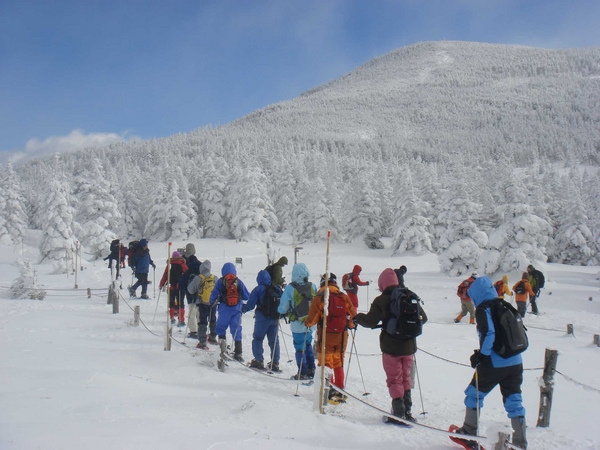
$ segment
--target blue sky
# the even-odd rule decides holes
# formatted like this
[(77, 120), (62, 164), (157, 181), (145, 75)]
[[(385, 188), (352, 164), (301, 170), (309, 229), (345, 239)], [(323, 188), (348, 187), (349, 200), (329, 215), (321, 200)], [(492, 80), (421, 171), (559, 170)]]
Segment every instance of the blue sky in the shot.
[(88, 145), (100, 145), (124, 139), (163, 137), (209, 125), (223, 125), (264, 106), (296, 97), (304, 91), (344, 75), (369, 60), (398, 48), (423, 41), (458, 40), (558, 48), (600, 46), (600, 0), (434, 0), (160, 0), (86, 0), (66, 1), (0, 0), (0, 162), (9, 154), (34, 156), (59, 150), (68, 151)]

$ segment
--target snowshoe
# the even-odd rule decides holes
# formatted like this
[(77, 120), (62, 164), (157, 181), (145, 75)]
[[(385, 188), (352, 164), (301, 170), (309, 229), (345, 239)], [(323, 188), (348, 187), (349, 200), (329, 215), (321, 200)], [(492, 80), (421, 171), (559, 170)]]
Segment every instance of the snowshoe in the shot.
[(330, 389), (328, 397), (328, 403), (333, 405), (337, 405), (342, 403), (346, 403), (347, 396), (339, 392), (332, 389)]
[(147, 294), (143, 294), (139, 297), (142, 299), (149, 299), (149, 296)]
[(129, 290), (129, 294), (131, 298), (137, 298), (136, 293), (132, 288), (127, 289)]
[[(456, 437), (450, 436), (450, 440), (460, 445), (467, 450), (485, 450), (483, 446), (482, 446), (476, 441), (463, 438)], [(460, 432), (460, 428), (456, 425), (452, 425), (449, 427), (449, 431), (454, 433), (458, 435), (469, 436)]]
[(282, 371), (280, 370), (279, 363), (272, 362), (267, 365), (267, 370), (276, 373), (281, 373)]
[(193, 338), (197, 339), (198, 337), (198, 336), (197, 332), (191, 332), (189, 333), (188, 333), (187, 337), (189, 338)]
[(171, 325), (175, 325), (176, 323), (176, 319), (172, 318), (171, 317), (171, 322), (170, 320)]
[(265, 370), (265, 367), (263, 363), (264, 362), (254, 359), (248, 364), (248, 367), (259, 370)]
[(387, 416), (383, 416), (382, 418), (382, 422), (386, 424), (395, 425), (401, 427), (407, 428), (411, 428), (411, 425), (405, 423), (401, 421)]

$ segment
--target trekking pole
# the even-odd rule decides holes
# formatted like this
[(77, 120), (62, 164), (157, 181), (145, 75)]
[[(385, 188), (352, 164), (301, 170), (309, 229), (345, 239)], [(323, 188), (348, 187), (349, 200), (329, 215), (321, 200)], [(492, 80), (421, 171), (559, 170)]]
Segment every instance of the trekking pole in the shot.
[(278, 321), (278, 325), (279, 331), (280, 331), (282, 336), (281, 340), (284, 344), (284, 345), (288, 360), (287, 363), (291, 363), (293, 361), (290, 357), (286, 342), (284, 336), (283, 331), (280, 324), (280, 321)]
[[(297, 375), (297, 380), (300, 381), (301, 377), (301, 371), (304, 361), (305, 353), (307, 345), (306, 344), (306, 337), (309, 331), (308, 327), (304, 335), (304, 337), (302, 355)], [(299, 397), (298, 391), (299, 389), (300, 383), (298, 383), (296, 389), (296, 391), (294, 395), (295, 397)], [(322, 398), (322, 393), (321, 396)]]
[(156, 297), (156, 278), (155, 274), (156, 270), (154, 266), (153, 269), (153, 298)]
[[(277, 347), (278, 343), (279, 332), (277, 332), (274, 343), (273, 347), (271, 350), (271, 370), (269, 371), (273, 372), (274, 357), (275, 351)], [(279, 322), (278, 320), (278, 324), (279, 326)]]
[(159, 290), (159, 293), (155, 309), (155, 311), (152, 324), (154, 325), (155, 320), (157, 311), (160, 298), (160, 293), (161, 295), (162, 290)]
[(423, 399), (421, 387), (419, 374), (417, 362), (416, 358), (416, 354), (415, 353), (414, 358), (415, 369), (420, 398), (422, 406), (422, 410), (421, 415), (425, 416), (427, 413), (424, 408), (424, 404)]
[(356, 359), (363, 386), (364, 391), (363, 396), (367, 396), (371, 394), (366, 390), (366, 388), (364, 378), (358, 355), (357, 348), (355, 343), (354, 332), (352, 335), (352, 347), (353, 347), (356, 354)]
[(476, 365), (475, 370), (475, 376), (476, 392), (477, 420), (477, 424), (476, 435), (479, 436), (479, 425), (480, 413), (479, 394), (479, 390), (478, 373), (478, 369)]

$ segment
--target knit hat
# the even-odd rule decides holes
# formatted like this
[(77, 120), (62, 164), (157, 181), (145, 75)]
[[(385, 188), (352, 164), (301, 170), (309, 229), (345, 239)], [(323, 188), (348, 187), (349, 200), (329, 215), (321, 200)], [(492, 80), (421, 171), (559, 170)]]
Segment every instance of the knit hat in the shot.
[(195, 255), (196, 254), (196, 250), (194, 244), (192, 243), (187, 243), (183, 255), (185, 258), (189, 258), (191, 255)]
[(181, 257), (181, 256), (180, 252), (176, 251), (175, 250), (172, 254), (172, 258), (177, 258)]
[(383, 292), (390, 286), (398, 286), (399, 284), (398, 277), (392, 268), (387, 268), (383, 270), (378, 279), (378, 286), (380, 291)]
[(141, 248), (142, 246), (142, 248), (147, 246), (148, 244), (148, 240), (146, 239), (141, 239), (139, 242)]

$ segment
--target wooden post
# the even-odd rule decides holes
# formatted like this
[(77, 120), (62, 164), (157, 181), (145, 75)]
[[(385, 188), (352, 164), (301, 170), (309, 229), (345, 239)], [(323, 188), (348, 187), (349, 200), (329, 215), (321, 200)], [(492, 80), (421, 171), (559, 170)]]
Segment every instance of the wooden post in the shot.
[(549, 427), (552, 401), (554, 384), (554, 375), (556, 368), (558, 354), (557, 350), (546, 349), (545, 354), (545, 362), (543, 374), (543, 378), (544, 384), (540, 388), (540, 402), (538, 419), (537, 424), (538, 427)]
[(598, 347), (600, 347), (600, 335), (596, 334), (594, 334), (593, 339), (593, 343)]
[(567, 334), (575, 335), (574, 334), (574, 328), (573, 324), (567, 324)]
[(119, 313), (119, 296), (117, 288), (115, 282), (112, 282), (109, 288), (108, 299), (107, 304), (112, 304), (113, 306), (113, 314), (115, 314)]
[(91, 292), (91, 288), (87, 288), (87, 298), (90, 299), (92, 295)]
[(134, 319), (133, 326), (139, 326), (140, 320), (140, 306), (138, 305), (136, 305), (134, 309)]
[(495, 443), (494, 450), (504, 450), (509, 449), (508, 444), (510, 441), (510, 434), (506, 432), (498, 432), (499, 440)]

